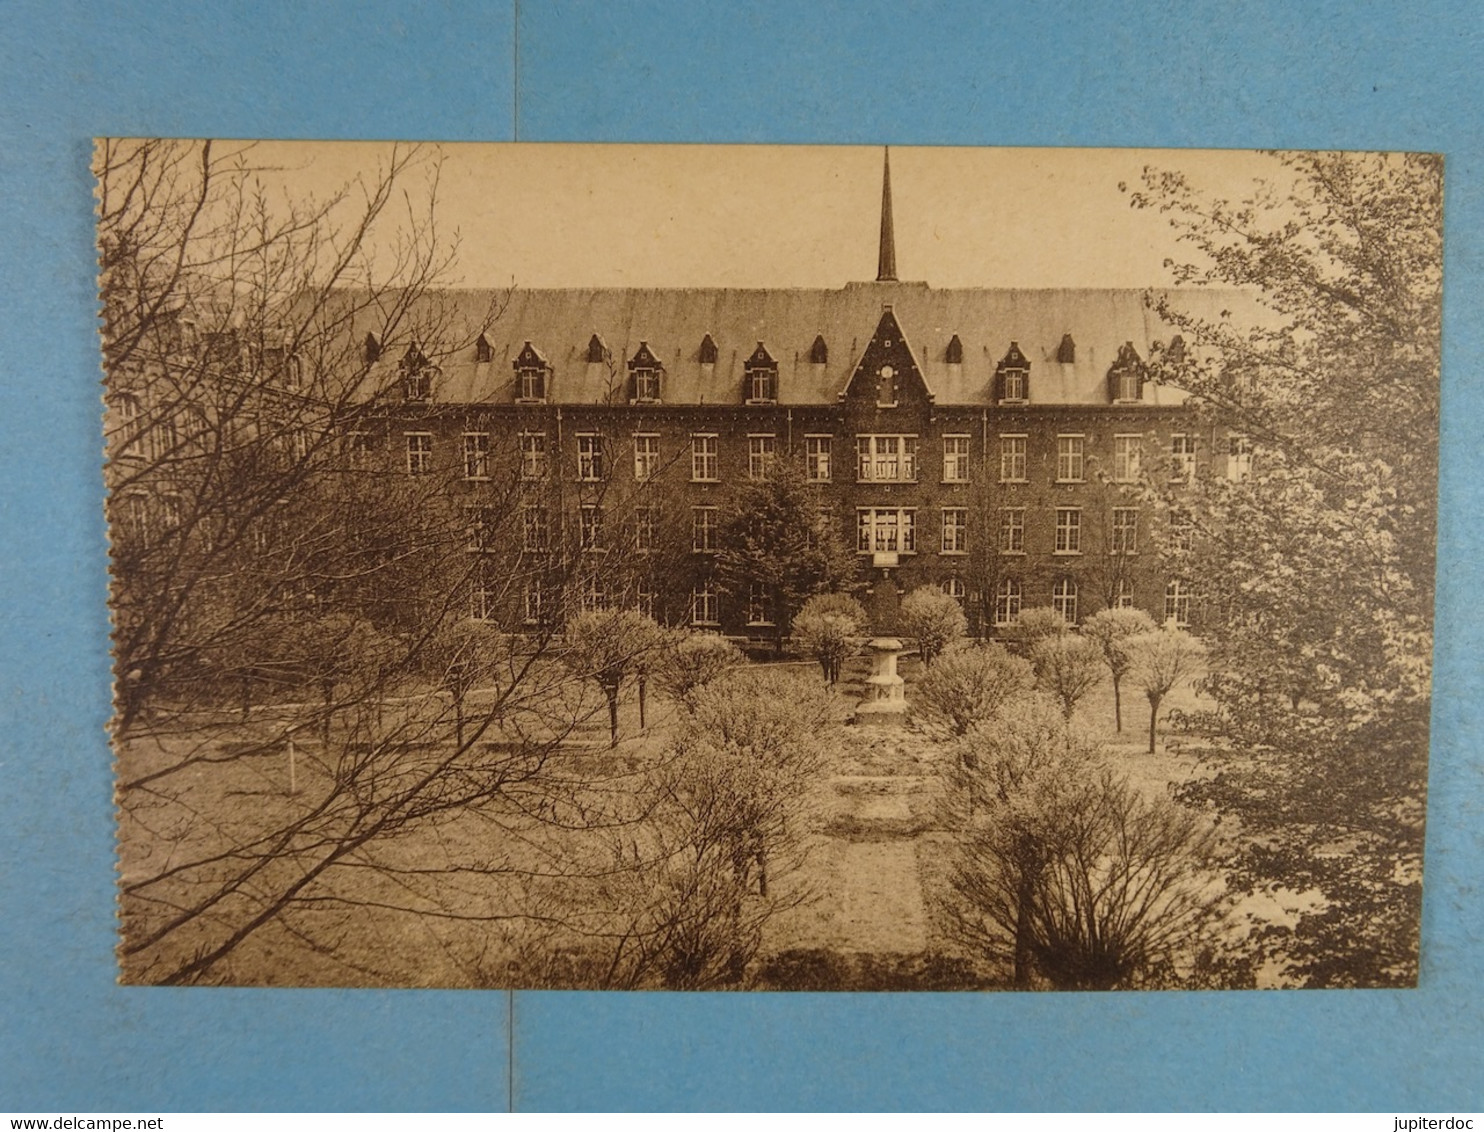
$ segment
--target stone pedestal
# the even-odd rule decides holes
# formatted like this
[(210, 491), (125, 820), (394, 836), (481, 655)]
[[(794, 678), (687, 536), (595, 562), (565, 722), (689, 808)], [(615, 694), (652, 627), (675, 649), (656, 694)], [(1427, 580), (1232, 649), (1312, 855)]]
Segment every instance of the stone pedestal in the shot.
[(893, 638), (878, 638), (869, 642), (868, 647), (872, 656), (873, 672), (866, 680), (867, 694), (856, 710), (856, 723), (896, 725), (904, 722), (907, 706), (904, 695), (904, 682), (897, 672), (897, 659), (903, 648), (901, 641)]

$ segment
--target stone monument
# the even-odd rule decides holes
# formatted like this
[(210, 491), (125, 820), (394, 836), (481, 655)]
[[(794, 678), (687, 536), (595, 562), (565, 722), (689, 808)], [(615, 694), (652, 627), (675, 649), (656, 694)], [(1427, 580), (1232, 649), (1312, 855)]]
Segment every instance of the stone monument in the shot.
[(897, 672), (897, 659), (903, 648), (901, 641), (894, 638), (878, 638), (870, 641), (867, 646), (872, 655), (873, 671), (866, 681), (867, 694), (856, 710), (856, 723), (869, 724), (899, 725), (904, 721), (907, 707), (904, 695), (904, 682)]

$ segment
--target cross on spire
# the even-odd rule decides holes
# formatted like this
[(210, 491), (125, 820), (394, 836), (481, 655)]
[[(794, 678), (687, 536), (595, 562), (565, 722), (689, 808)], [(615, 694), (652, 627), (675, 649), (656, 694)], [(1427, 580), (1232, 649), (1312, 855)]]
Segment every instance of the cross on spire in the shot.
[(877, 282), (897, 281), (894, 240), (889, 157), (889, 147), (885, 147), (884, 156), (881, 223)]

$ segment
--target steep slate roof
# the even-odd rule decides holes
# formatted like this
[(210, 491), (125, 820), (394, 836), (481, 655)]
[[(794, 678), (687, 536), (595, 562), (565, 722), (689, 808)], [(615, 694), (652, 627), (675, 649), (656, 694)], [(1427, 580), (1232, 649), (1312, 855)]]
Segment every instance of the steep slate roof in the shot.
[[(850, 283), (841, 289), (576, 289), (514, 290), (499, 320), (483, 332), (494, 350), (491, 363), (476, 363), (473, 344), (437, 361), (443, 373), (433, 386), (433, 401), (446, 403), (511, 402), (515, 395), (513, 361), (528, 340), (552, 365), (547, 398), (561, 404), (602, 404), (612, 383), (605, 367), (588, 363), (588, 344), (595, 333), (608, 346), (620, 380), (642, 339), (665, 364), (664, 404), (742, 404), (745, 362), (761, 340), (778, 365), (778, 401), (786, 405), (837, 403), (887, 305), (891, 305), (937, 405), (990, 405), (995, 368), (1014, 340), (1030, 362), (1030, 404), (1107, 404), (1107, 373), (1126, 341), (1145, 359), (1154, 340), (1168, 340), (1173, 334), (1146, 305), (1146, 291), (1133, 289), (935, 289), (917, 282)], [(1173, 292), (1180, 308), (1213, 320), (1225, 309), (1248, 311), (1253, 302), (1239, 292), (1192, 289)], [(492, 296), (487, 291), (443, 291), (437, 302), (469, 321), (471, 338)], [(1185, 400), (1181, 390), (1146, 382), (1143, 404), (1174, 405)], [(700, 346), (709, 333), (718, 348), (716, 364), (702, 367)], [(818, 335), (828, 344), (828, 363), (811, 364), (810, 351)], [(964, 354), (960, 365), (947, 362), (947, 346), (957, 334)], [(1056, 361), (1065, 336), (1075, 340), (1075, 361)]]

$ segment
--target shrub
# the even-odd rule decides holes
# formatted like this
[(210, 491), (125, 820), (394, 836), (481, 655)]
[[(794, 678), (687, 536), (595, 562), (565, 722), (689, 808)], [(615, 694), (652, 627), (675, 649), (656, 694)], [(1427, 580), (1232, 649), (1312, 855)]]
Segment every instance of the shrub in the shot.
[(963, 735), (976, 724), (993, 719), (1010, 700), (1030, 690), (1034, 683), (1032, 667), (1027, 661), (1011, 656), (999, 643), (988, 643), (961, 647), (948, 651), (911, 689), (908, 702), (914, 714), (929, 726), (954, 735)]
[(1039, 686), (1059, 702), (1067, 719), (1071, 719), (1077, 702), (1100, 681), (1104, 665), (1102, 650), (1096, 642), (1079, 635), (1070, 633), (1041, 638), (1031, 649), (1031, 659)]
[(958, 601), (932, 586), (921, 586), (910, 593), (901, 601), (900, 614), (903, 628), (907, 634), (917, 640), (920, 654), (924, 664), (930, 666), (949, 646), (963, 637), (967, 630), (967, 620)]
[(827, 681), (832, 684), (838, 681), (843, 662), (856, 651), (856, 639), (864, 632), (868, 622), (866, 611), (855, 598), (842, 594), (823, 594), (809, 598), (793, 620), (792, 630), (795, 644), (815, 657), (820, 664)]

